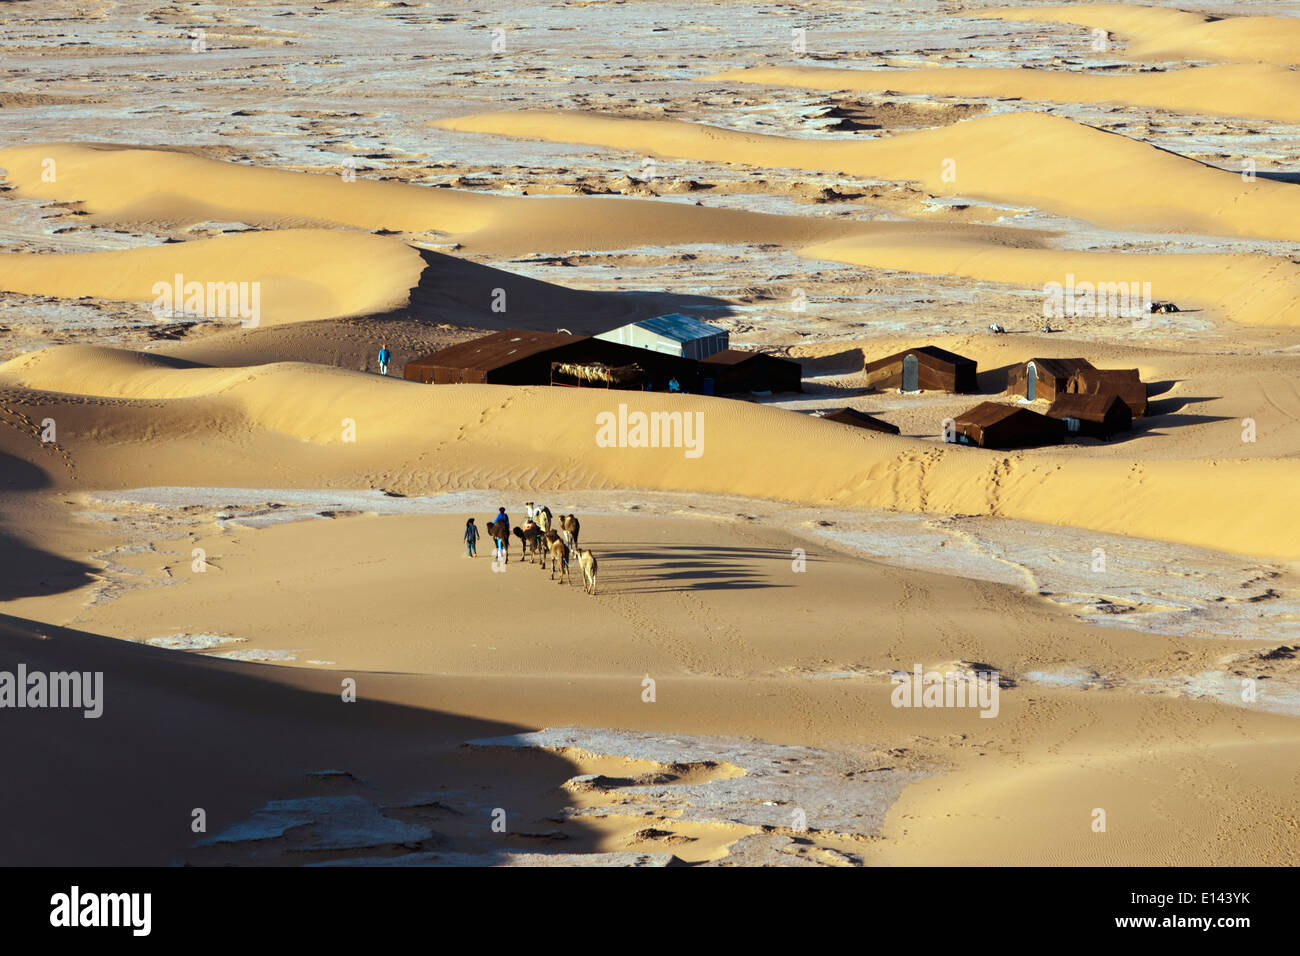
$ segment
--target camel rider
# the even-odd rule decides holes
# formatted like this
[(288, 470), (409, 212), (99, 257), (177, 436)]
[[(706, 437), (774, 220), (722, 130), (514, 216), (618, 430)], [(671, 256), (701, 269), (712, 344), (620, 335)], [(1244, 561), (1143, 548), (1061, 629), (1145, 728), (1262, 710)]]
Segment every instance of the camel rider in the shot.
[(495, 520), (500, 521), (504, 521), (508, 532), (510, 525), (509, 518), (503, 507), (499, 507)]

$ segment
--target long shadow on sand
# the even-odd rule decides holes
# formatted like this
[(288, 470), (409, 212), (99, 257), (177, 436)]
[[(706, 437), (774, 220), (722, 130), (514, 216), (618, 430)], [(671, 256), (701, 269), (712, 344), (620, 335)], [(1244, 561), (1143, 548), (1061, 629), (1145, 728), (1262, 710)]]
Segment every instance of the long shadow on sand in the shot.
[(553, 332), (562, 327), (577, 335), (589, 335), (613, 329), (639, 319), (678, 311), (710, 317), (729, 315), (733, 311), (727, 300), (699, 295), (687, 295), (658, 291), (603, 292), (574, 289), (452, 256), (424, 249), (418, 251), (426, 264), (417, 286), (411, 290), (409, 304), (401, 315), (492, 331), (512, 329)]
[[(80, 708), (5, 709), (0, 763), (9, 773), (0, 794), (0, 865), (165, 865), (173, 862), (290, 865), (419, 853), (475, 853), (488, 866), (506, 852), (593, 852), (597, 839), (580, 820), (566, 823), (563, 843), (528, 836), (530, 830), (552, 831), (567, 802), (557, 787), (574, 774), (573, 766), (558, 756), (537, 751), (510, 761), (466, 751), (465, 741), (532, 731), (536, 728), (434, 710), (442, 685), (436, 677), (358, 673), (356, 701), (344, 702), (339, 690), (343, 672), (250, 664), (143, 646), (86, 632), (0, 614), (0, 670), (14, 673), (21, 662), (32, 672), (102, 672), (102, 715), (88, 720)], [(312, 845), (326, 821), (313, 820), (242, 844), (223, 844), (219, 858), (193, 848), (205, 835), (191, 830), (196, 807), (205, 811), (208, 835), (244, 821), (272, 800), (301, 799), (331, 806), (329, 797), (354, 806), (365, 800), (385, 819), (429, 828), (428, 836), (405, 835), (400, 843), (328, 848)], [(511, 822), (507, 833), (492, 832), (494, 807), (504, 808)]]
[[(91, 582), (98, 569), (93, 565), (55, 555), (24, 539), (9, 532), (0, 525), (0, 602), (26, 597), (48, 595), (77, 589)], [(33, 491), (50, 487), (51, 483), (46, 472), (36, 464), (11, 455), (0, 453), (0, 483), (5, 491)], [(0, 499), (0, 515), (7, 509), (19, 507), (17, 503)]]
[[(607, 568), (619, 570), (609, 577), (609, 588), (624, 593), (653, 593), (683, 591), (737, 590), (791, 587), (792, 584), (776, 583), (772, 578), (777, 573), (791, 573), (792, 553), (786, 550), (755, 547), (721, 547), (690, 545), (667, 545), (651, 542), (633, 542), (614, 548), (602, 549), (599, 556)], [(805, 559), (810, 563), (822, 560), (811, 554)], [(762, 562), (760, 567), (744, 566)]]
[(404, 363), (477, 334), (512, 329), (547, 332), (564, 329), (575, 335), (593, 335), (648, 317), (680, 311), (706, 319), (733, 314), (728, 301), (701, 295), (685, 295), (660, 291), (592, 291), (573, 288), (512, 273), (507, 270), (424, 249), (417, 249), (426, 264), (416, 286), (411, 289), (407, 305), (371, 315), (243, 329), (236, 328), (181, 343), (177, 348), (186, 356), (214, 365), (255, 365), (298, 360), (377, 373), (376, 354), (381, 344), (393, 351), (393, 374), (400, 380)]
[(1148, 416), (1133, 419), (1132, 431), (1119, 434), (1110, 439), (1110, 444), (1120, 444), (1152, 437), (1168, 437), (1168, 431), (1193, 425), (1227, 421), (1231, 420), (1230, 416), (1179, 414), (1188, 405), (1217, 400), (1214, 396), (1198, 397), (1190, 396), (1162, 400), (1148, 403)]

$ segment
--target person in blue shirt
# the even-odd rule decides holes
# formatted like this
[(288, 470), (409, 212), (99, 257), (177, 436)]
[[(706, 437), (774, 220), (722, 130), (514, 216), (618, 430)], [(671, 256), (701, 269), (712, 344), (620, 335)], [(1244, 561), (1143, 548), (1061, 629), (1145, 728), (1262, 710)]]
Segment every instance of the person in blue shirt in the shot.
[[(504, 521), (507, 534), (510, 528), (509, 517), (505, 511), (504, 507), (500, 507), (496, 516), (489, 521), (489, 525), (496, 521)], [(504, 553), (503, 543), (502, 539), (494, 539), (495, 545), (495, 553), (498, 558), (502, 557)]]
[(381, 374), (386, 376), (388, 373), (388, 366), (391, 359), (391, 354), (384, 344), (379, 351), (378, 356), (378, 361)]
[(672, 393), (681, 393), (681, 388), (677, 379), (674, 377), (669, 380), (669, 391)]

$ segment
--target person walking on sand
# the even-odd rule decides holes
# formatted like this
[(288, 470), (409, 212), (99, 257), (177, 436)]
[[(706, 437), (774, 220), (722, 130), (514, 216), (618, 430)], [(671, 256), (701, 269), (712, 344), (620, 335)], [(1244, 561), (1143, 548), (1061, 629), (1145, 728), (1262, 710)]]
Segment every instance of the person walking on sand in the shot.
[(473, 518), (469, 518), (466, 527), (464, 534), (464, 540), (467, 546), (467, 557), (476, 557), (476, 545), (479, 535), (479, 533)]
[[(499, 507), (497, 515), (489, 521), (489, 526), (495, 522), (504, 522), (504, 527), (508, 537), (510, 527), (509, 518), (503, 506)], [(505, 545), (508, 538), (498, 538), (494, 536), (495, 550), (495, 559), (502, 559), (505, 555)]]
[(388, 366), (391, 359), (391, 354), (386, 345), (382, 345), (378, 353), (378, 361), (381, 375), (387, 376), (388, 372)]

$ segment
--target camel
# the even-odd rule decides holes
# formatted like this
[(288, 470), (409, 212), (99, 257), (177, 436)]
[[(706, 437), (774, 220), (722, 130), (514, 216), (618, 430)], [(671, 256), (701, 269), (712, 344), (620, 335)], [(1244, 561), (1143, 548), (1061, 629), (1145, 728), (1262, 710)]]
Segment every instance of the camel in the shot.
[(504, 563), (508, 564), (508, 552), (510, 537), (510, 531), (508, 523), (503, 520), (496, 520), (486, 525), (487, 534), (495, 539), (497, 554), (504, 558)]
[(531, 555), (538, 555), (540, 562), (543, 546), (542, 541), (544, 534), (537, 524), (530, 521), (525, 529), (517, 527), (513, 529), (513, 534), (521, 540), (521, 548), (526, 559), (531, 561)]
[(575, 551), (584, 581), (584, 589), (586, 593), (594, 595), (596, 589), (597, 561), (592, 551), (579, 548)]
[(552, 539), (548, 536), (548, 548), (550, 557), (551, 579), (554, 581), (558, 563), (560, 578), (558, 583), (563, 584), (569, 571), (569, 549), (562, 539), (557, 535)]
[(580, 528), (580, 524), (576, 515), (561, 515), (559, 519), (559, 525), (566, 544), (571, 549), (577, 548)]
[(553, 529), (545, 532), (541, 537), (540, 544), (542, 551), (542, 567), (545, 569), (548, 557), (555, 542), (564, 543), (558, 532)]
[(543, 506), (537, 509), (533, 515), (533, 519), (541, 529), (543, 533), (551, 531), (552, 518), (552, 514), (547, 506)]

